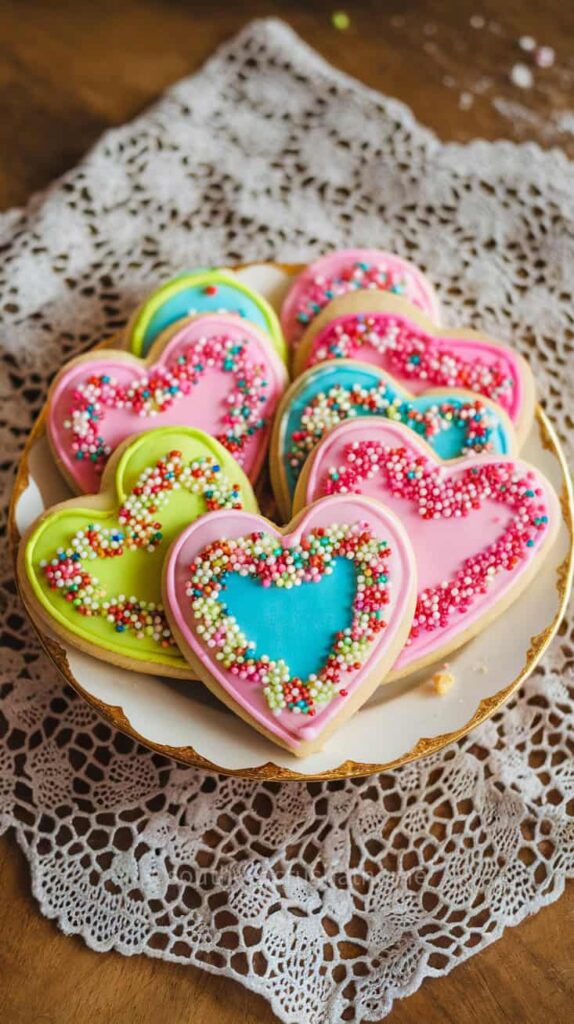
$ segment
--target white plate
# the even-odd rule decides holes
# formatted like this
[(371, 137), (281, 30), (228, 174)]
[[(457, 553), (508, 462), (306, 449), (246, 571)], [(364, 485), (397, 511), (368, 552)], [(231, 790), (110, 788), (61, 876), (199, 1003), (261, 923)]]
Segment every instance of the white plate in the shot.
[[(558, 539), (535, 582), (493, 625), (448, 659), (457, 682), (442, 698), (426, 683), (433, 670), (381, 688), (367, 704), (335, 734), (325, 750), (301, 760), (271, 743), (216, 702), (199, 683), (172, 680), (119, 669), (54, 641), (35, 625), (52, 657), (75, 688), (114, 725), (151, 747), (187, 763), (213, 766), (221, 771), (257, 778), (337, 778), (377, 771), (427, 754), (466, 732), (496, 711), (532, 669), (556, 632), (567, 600), (572, 566), (572, 497), (565, 461), (551, 427), (540, 411), (521, 454), (545, 473), (562, 498), (563, 520)], [(52, 504), (71, 496), (55, 466), (40, 422), (30, 438), (19, 472), (11, 510), (12, 539), (14, 543), (39, 513)], [(275, 265), (252, 265), (239, 270), (239, 276), (267, 296), (277, 308), (289, 281), (289, 272)]]

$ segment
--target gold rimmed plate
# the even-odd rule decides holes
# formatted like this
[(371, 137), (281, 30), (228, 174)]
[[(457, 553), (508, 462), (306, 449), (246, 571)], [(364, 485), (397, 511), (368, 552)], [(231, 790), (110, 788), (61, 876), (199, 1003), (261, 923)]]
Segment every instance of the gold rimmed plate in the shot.
[[(536, 666), (557, 630), (568, 598), (573, 564), (573, 501), (567, 466), (557, 438), (545, 414), (539, 409), (521, 455), (544, 471), (561, 497), (562, 521), (559, 536), (537, 579), (502, 616), (448, 660), (456, 682), (446, 695), (439, 697), (428, 683), (429, 671), (383, 688), (332, 738), (325, 750), (300, 761), (271, 743), (220, 705), (199, 683), (173, 680), (120, 669), (62, 644), (31, 617), (45, 649), (71, 686), (112, 725), (153, 749), (186, 764), (258, 780), (337, 779), (387, 770), (426, 755), (461, 737), (497, 711)], [(71, 495), (58, 473), (45, 438), (43, 413), (29, 436), (18, 471), (10, 509), (10, 538), (14, 556), (23, 531), (46, 507)], [(269, 264), (247, 266), (238, 271), (242, 279), (258, 289), (277, 307), (296, 267)]]

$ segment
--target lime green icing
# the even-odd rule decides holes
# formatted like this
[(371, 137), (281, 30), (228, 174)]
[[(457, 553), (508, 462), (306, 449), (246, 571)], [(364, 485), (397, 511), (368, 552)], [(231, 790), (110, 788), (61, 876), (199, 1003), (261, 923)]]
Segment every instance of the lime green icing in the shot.
[[(256, 513), (258, 506), (248, 479), (230, 454), (216, 441), (198, 429), (165, 427), (138, 436), (125, 450), (115, 468), (115, 494), (108, 507), (102, 507), (102, 497), (84, 498), (80, 507), (75, 499), (43, 517), (28, 538), (25, 554), (26, 574), (36, 597), (50, 617), (69, 634), (70, 642), (77, 636), (90, 645), (97, 656), (109, 651), (142, 662), (151, 662), (168, 667), (186, 669), (186, 663), (174, 645), (164, 647), (149, 634), (139, 638), (130, 630), (119, 633), (103, 614), (86, 617), (64, 595), (64, 590), (51, 589), (42, 563), (56, 559), (58, 550), (70, 551), (74, 536), (91, 525), (98, 529), (126, 534), (125, 520), (120, 522), (120, 509), (140, 500), (133, 492), (147, 470), (154, 468), (174, 451), (181, 453), (177, 460), (187, 470), (190, 465), (216, 467), (219, 489), (215, 495), (216, 507), (240, 507)], [(98, 580), (98, 587), (106, 590), (104, 601), (123, 595), (137, 598), (138, 602), (161, 604), (161, 581), (163, 561), (170, 544), (184, 527), (208, 511), (204, 494), (201, 477), (191, 483), (201, 491), (193, 494), (187, 485), (161, 493), (151, 518), (162, 525), (150, 547), (128, 550), (115, 557), (82, 558), (77, 564)], [(104, 481), (111, 493), (112, 485), (108, 474)], [(227, 505), (222, 504), (227, 495)]]

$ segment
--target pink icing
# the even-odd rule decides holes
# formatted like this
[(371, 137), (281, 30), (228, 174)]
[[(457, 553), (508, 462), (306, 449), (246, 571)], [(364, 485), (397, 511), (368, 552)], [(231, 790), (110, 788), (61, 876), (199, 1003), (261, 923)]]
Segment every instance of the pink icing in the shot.
[(314, 338), (304, 368), (335, 358), (354, 358), (384, 369), (413, 393), (418, 394), (431, 387), (443, 386), (463, 388), (479, 393), (498, 403), (515, 423), (521, 418), (524, 402), (524, 388), (521, 360), (512, 350), (483, 339), (475, 339), (433, 336), (403, 315), (379, 312), (360, 314), (345, 314), (330, 321)]
[[(355, 281), (362, 288), (384, 291), (392, 291), (401, 295), (435, 320), (439, 318), (438, 300), (430, 283), (423, 273), (413, 264), (393, 254), (374, 249), (347, 249), (326, 255), (308, 266), (296, 279), (285, 299), (281, 311), (281, 325), (288, 344), (296, 346), (308, 325), (321, 309), (333, 298), (353, 290), (353, 270), (357, 271)], [(356, 264), (367, 264), (370, 268), (364, 271), (356, 268)]]
[[(272, 416), (286, 383), (286, 371), (280, 359), (263, 335), (249, 324), (227, 315), (211, 314), (189, 321), (172, 337), (157, 360), (150, 364), (132, 357), (118, 358), (115, 353), (102, 351), (65, 368), (56, 380), (48, 411), (48, 431), (58, 458), (79, 489), (88, 493), (98, 491), (102, 471), (110, 453), (127, 437), (158, 426), (193, 426), (215, 436), (234, 455), (252, 480), (257, 476), (266, 453)], [(231, 370), (225, 356), (230, 346), (241, 345), (242, 350)], [(96, 420), (85, 420), (87, 407), (94, 408), (93, 395), (97, 395)], [(78, 459), (78, 446), (85, 448), (91, 444), (95, 460), (86, 455)], [(156, 387), (162, 392), (159, 402), (154, 398)], [(78, 422), (84, 435), (79, 442)], [(145, 381), (151, 381), (150, 398)]]
[[(410, 599), (414, 569), (412, 550), (402, 526), (383, 508), (354, 496), (348, 497), (337, 496), (325, 499), (306, 511), (295, 530), (284, 536), (263, 518), (246, 512), (214, 512), (190, 525), (181, 535), (170, 550), (165, 569), (164, 599), (177, 628), (199, 661), (249, 716), (294, 750), (303, 742), (315, 740), (341, 708), (339, 696), (322, 708), (311, 718), (285, 710), (276, 715), (271, 713), (258, 686), (239, 679), (215, 660), (195, 633), (186, 588), (190, 564), (208, 545), (221, 538), (232, 540), (257, 531), (277, 536), (284, 543), (297, 544), (311, 529), (328, 527), (334, 524), (366, 523), (376, 536), (388, 541), (391, 548), (389, 559), (390, 601), (385, 610), (386, 627), (373, 644), (362, 666), (347, 677), (346, 690), (349, 697), (358, 689), (384, 655), (384, 651), (394, 642), (406, 614), (410, 614)], [(317, 609), (320, 615), (320, 596)]]
[(491, 612), (530, 567), (555, 530), (560, 516), (557, 496), (543, 475), (526, 463), (503, 456), (481, 456), (459, 460), (451, 468), (428, 455), (428, 449), (401, 426), (373, 418), (367, 423), (344, 423), (331, 432), (315, 450), (303, 498), (309, 503), (326, 494), (353, 492), (376, 498), (399, 517), (415, 550), (419, 583), (417, 608), (409, 639), (394, 667), (401, 672), (455, 645), (456, 638)]

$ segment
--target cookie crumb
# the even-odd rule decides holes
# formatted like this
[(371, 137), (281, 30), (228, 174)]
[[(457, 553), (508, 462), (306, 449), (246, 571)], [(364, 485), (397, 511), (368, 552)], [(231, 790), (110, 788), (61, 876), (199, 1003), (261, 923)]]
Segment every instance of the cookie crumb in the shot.
[(485, 19), (482, 15), (476, 14), (471, 16), (470, 20), (470, 24), (472, 28), (476, 30), (484, 28), (485, 24)]
[(456, 680), (454, 674), (450, 672), (448, 663), (445, 663), (442, 668), (434, 673), (431, 678), (431, 682), (437, 695), (444, 696), (452, 687)]
[(488, 670), (487, 666), (485, 662), (481, 660), (473, 665), (473, 671), (482, 675), (486, 674)]

